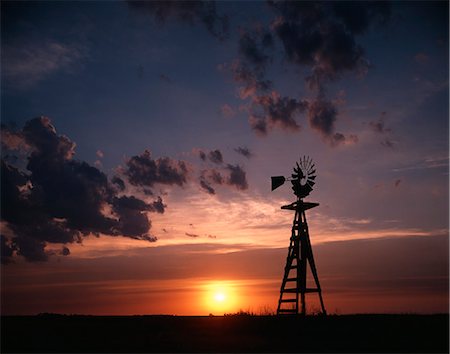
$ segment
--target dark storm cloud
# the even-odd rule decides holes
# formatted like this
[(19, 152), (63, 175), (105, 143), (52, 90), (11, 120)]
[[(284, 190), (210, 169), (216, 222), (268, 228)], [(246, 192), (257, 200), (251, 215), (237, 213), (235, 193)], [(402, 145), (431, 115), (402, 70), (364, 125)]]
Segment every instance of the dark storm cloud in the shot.
[(216, 164), (220, 164), (223, 163), (223, 157), (221, 151), (217, 149), (218, 150), (211, 151), (209, 152), (208, 157), (210, 161)]
[(203, 177), (201, 177), (199, 181), (201, 188), (205, 190), (208, 193), (212, 195), (216, 194), (215, 193), (215, 190), (207, 180)]
[(328, 137), (332, 135), (334, 131), (334, 125), (336, 120), (337, 112), (336, 108), (331, 102), (324, 99), (317, 99), (310, 104), (308, 114), (309, 121), (312, 128), (320, 132), (324, 137)]
[(200, 150), (199, 151), (198, 153), (201, 160), (206, 161), (206, 156), (205, 152), (204, 152)]
[[(299, 113), (303, 113), (309, 104), (305, 101), (301, 101), (287, 97), (282, 97), (274, 91), (270, 95), (254, 96), (252, 104), (252, 113), (250, 122), (253, 129), (262, 134), (266, 134), (268, 130), (277, 127), (287, 130), (294, 131), (298, 131), (300, 128), (294, 117)], [(258, 109), (262, 110), (262, 113), (256, 113)]]
[(217, 184), (223, 184), (224, 179), (220, 172), (214, 169), (210, 169), (212, 170), (207, 171), (208, 178), (214, 183)]
[(125, 189), (125, 183), (120, 177), (116, 176), (114, 176), (111, 181), (112, 183), (118, 187), (120, 191), (124, 191)]
[(202, 23), (211, 35), (221, 40), (225, 39), (228, 34), (228, 17), (217, 13), (214, 1), (136, 1), (128, 0), (127, 2), (130, 8), (140, 13), (145, 14), (151, 17), (157, 22), (162, 24), (173, 18), (174, 19), (190, 24)]
[(254, 156), (252, 152), (246, 147), (238, 147), (233, 150), (245, 157), (249, 159)]
[(210, 194), (214, 195), (215, 194), (215, 190), (212, 186), (213, 184), (218, 185), (222, 185), (224, 181), (224, 179), (220, 172), (215, 169), (206, 169), (201, 171), (201, 175), (199, 180), (201, 188), (202, 188), (207, 192)]
[(358, 142), (358, 137), (352, 134), (348, 137), (346, 137), (341, 133), (335, 132), (335, 121), (336, 121), (338, 112), (335, 106), (332, 102), (324, 99), (323, 96), (318, 98), (309, 104), (308, 117), (310, 125), (313, 129), (320, 133), (323, 139), (332, 146), (336, 146), (347, 143), (353, 144)]
[(7, 264), (11, 262), (14, 250), (14, 247), (9, 243), (7, 238), (3, 235), (0, 235), (0, 244), (1, 260), (1, 264)]
[(365, 71), (368, 67), (368, 62), (364, 55), (364, 50), (356, 41), (355, 35), (365, 32), (371, 24), (376, 22), (383, 23), (388, 20), (390, 13), (390, 6), (385, 2), (304, 2), (280, 1), (270, 3), (280, 16), (273, 23), (273, 29), (282, 44), (286, 57), (290, 62), (303, 66), (311, 66), (312, 74), (308, 79), (311, 88), (321, 88), (325, 82), (336, 79), (345, 72), (358, 71)]
[(5, 124), (1, 124), (0, 130), (1, 136), (1, 146), (2, 150), (10, 151), (10, 150), (14, 151), (19, 150), (26, 150), (30, 147), (27, 145), (25, 140), (21, 133), (16, 131), (13, 127), (8, 128)]
[[(14, 133), (22, 138), (29, 148), (26, 166), (22, 171), (1, 159), (1, 204), (6, 207), (1, 208), (1, 218), (13, 233), (9, 245), (20, 255), (31, 261), (45, 261), (51, 253), (45, 249), (46, 243), (60, 243), (65, 244), (82, 241), (83, 236), (90, 234), (121, 235), (136, 239), (155, 241), (148, 234), (151, 224), (145, 212), (164, 212), (164, 207), (160, 198), (151, 204), (134, 197), (119, 196), (114, 184), (123, 187), (118, 177), (111, 183), (103, 172), (85, 162), (74, 160), (75, 144), (68, 137), (58, 134), (48, 118), (40, 117), (28, 121), (22, 130)], [(163, 161), (159, 176), (170, 176), (171, 171)], [(110, 208), (115, 215), (105, 212)]]
[(199, 179), (200, 187), (208, 193), (213, 195), (217, 193), (213, 186), (217, 186), (218, 185), (234, 187), (240, 190), (244, 190), (248, 188), (248, 183), (246, 177), (246, 173), (242, 167), (238, 165), (228, 164), (220, 170), (214, 169), (208, 169), (202, 170)]
[(254, 96), (258, 92), (265, 92), (271, 88), (273, 84), (268, 80), (264, 77), (264, 73), (258, 70), (255, 70), (252, 66), (245, 62), (239, 60), (235, 60), (230, 67), (233, 76), (233, 80), (239, 85), (239, 98), (244, 99)]
[(371, 24), (377, 23), (380, 24), (384, 24), (389, 20), (391, 11), (389, 2), (385, 1), (368, 1), (364, 2), (356, 1), (337, 1), (332, 3), (333, 12), (343, 23), (348, 31), (354, 34), (362, 34), (366, 32)]
[(262, 35), (256, 32), (242, 32), (240, 36), (239, 43), (239, 52), (242, 57), (254, 67), (255, 67), (258, 72), (264, 72), (266, 65), (270, 60), (270, 56), (264, 53), (264, 49), (272, 46), (273, 42), (272, 35), (267, 32)]
[(186, 163), (183, 161), (174, 160), (167, 157), (159, 158), (155, 160), (151, 157), (151, 153), (146, 149), (141, 155), (133, 156), (126, 163), (126, 168), (124, 172), (131, 184), (135, 186), (145, 186), (152, 187), (156, 184), (176, 185), (181, 186), (185, 184), (187, 180), (188, 170)]
[[(317, 94), (318, 100), (325, 101), (326, 87), (328, 83), (340, 78), (346, 73), (355, 73), (360, 76), (366, 73), (370, 65), (363, 48), (357, 41), (357, 36), (367, 32), (372, 25), (386, 23), (390, 15), (390, 5), (386, 2), (346, 2), (292, 1), (269, 1), (269, 8), (273, 10), (275, 15), (270, 26), (259, 25), (250, 30), (241, 30), (239, 42), (239, 59), (235, 60), (231, 66), (234, 81), (239, 85), (239, 95), (241, 99), (251, 98), (252, 102), (248, 110), (250, 125), (257, 134), (266, 135), (275, 125), (291, 131), (299, 131), (299, 126), (293, 115), (305, 111), (306, 100), (287, 97), (279, 98), (275, 103), (266, 92), (273, 87), (273, 82), (266, 78), (267, 67), (273, 60), (273, 53), (267, 49), (277, 47), (275, 41), (280, 43), (283, 55), (287, 61), (302, 69), (309, 68), (310, 72), (304, 78), (308, 88)], [(337, 108), (330, 102), (319, 112), (317, 103), (309, 116), (312, 127), (322, 134), (333, 147), (342, 143), (354, 142), (354, 138), (346, 139), (344, 135), (334, 132), (334, 123), (337, 118)], [(261, 112), (255, 112), (255, 108), (259, 103)]]
[(226, 181), (227, 184), (231, 186), (235, 186), (237, 189), (244, 190), (248, 188), (248, 183), (246, 177), (246, 173), (242, 168), (241, 166), (228, 164), (226, 168), (230, 171), (230, 175), (229, 177)]

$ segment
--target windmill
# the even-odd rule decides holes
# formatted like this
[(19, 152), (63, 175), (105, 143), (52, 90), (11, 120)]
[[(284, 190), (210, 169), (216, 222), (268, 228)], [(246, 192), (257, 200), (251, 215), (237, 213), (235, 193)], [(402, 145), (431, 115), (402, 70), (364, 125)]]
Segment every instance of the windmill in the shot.
[[(272, 185), (272, 191), (284, 184), (287, 180), (291, 182), (293, 191), (297, 198), (295, 202), (281, 207), (281, 209), (291, 210), (295, 211), (290, 241), (284, 274), (280, 290), (280, 295), (277, 310), (277, 314), (306, 314), (306, 299), (305, 295), (308, 293), (318, 293), (322, 312), (326, 316), (326, 311), (324, 305), (319, 281), (312, 251), (305, 211), (318, 206), (318, 203), (304, 202), (303, 199), (310, 194), (315, 184), (316, 174), (315, 165), (310, 157), (303, 156), (294, 168), (294, 172), (291, 177), (277, 176), (271, 177)], [(315, 282), (315, 288), (307, 288), (307, 271), (308, 263)], [(299, 309), (299, 299), (301, 307)]]

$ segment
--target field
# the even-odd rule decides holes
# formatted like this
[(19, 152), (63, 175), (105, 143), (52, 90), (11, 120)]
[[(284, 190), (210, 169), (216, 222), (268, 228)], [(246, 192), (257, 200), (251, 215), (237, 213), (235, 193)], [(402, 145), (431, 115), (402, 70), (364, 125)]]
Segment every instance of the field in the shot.
[(1, 353), (20, 352), (116, 352), (296, 352), (388, 352), (416, 353), (449, 352), (449, 315), (344, 315), (296, 317), (260, 316), (248, 316), (244, 315), (207, 317), (159, 316), (90, 316), (41, 315), (37, 316), (2, 316), (1, 321)]

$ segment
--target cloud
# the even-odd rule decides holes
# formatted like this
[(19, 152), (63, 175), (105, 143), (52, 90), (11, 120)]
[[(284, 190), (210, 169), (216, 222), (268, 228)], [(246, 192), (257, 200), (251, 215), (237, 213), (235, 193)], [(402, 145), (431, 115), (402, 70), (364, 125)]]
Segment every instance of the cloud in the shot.
[(1, 137), (1, 144), (2, 150), (21, 151), (19, 150), (25, 151), (30, 149), (21, 133), (8, 128), (6, 125), (2, 124), (0, 129)]
[(395, 145), (393, 141), (388, 138), (387, 138), (383, 140), (379, 143), (383, 146), (389, 148), (394, 148)]
[(330, 3), (320, 2), (302, 2), (280, 1), (278, 2), (270, 2), (271, 6), (280, 16), (273, 22), (272, 27), (275, 33), (282, 43), (286, 58), (293, 64), (311, 67), (311, 74), (307, 79), (311, 88), (320, 89), (327, 82), (338, 78), (342, 73), (355, 71), (361, 73), (365, 72), (369, 66), (362, 47), (356, 43), (356, 35), (364, 33), (374, 23), (385, 23), (390, 17), (390, 7), (388, 3), (382, 2), (373, 2), (353, 3), (341, 2)]
[(386, 112), (382, 112), (381, 116), (378, 120), (369, 122), (369, 126), (373, 132), (382, 136), (384, 135), (384, 139), (380, 141), (381, 145), (387, 148), (394, 148), (395, 144), (390, 137), (385, 136), (393, 131), (391, 129), (386, 127), (385, 120)]
[(119, 191), (124, 191), (125, 189), (125, 183), (120, 177), (116, 176), (114, 176), (111, 181), (112, 183), (118, 187)]
[(206, 153), (201, 150), (198, 150), (198, 154), (201, 160), (206, 161)]
[(385, 118), (386, 112), (383, 112), (381, 117), (378, 120), (369, 122), (369, 126), (372, 130), (373, 131), (380, 134), (384, 134), (390, 132), (391, 130), (390, 128), (386, 128), (385, 123)]
[(178, 161), (167, 157), (159, 158), (155, 160), (151, 157), (151, 153), (146, 149), (141, 155), (131, 157), (126, 163), (126, 167), (124, 173), (130, 183), (135, 186), (141, 186), (152, 187), (156, 184), (176, 185), (183, 186), (187, 181), (188, 169), (187, 164), (183, 161)]
[(207, 180), (203, 177), (201, 177), (200, 180), (200, 184), (201, 188), (205, 190), (208, 193), (212, 195), (213, 195), (215, 194), (215, 190)]
[(311, 127), (316, 130), (320, 133), (325, 137), (329, 137), (333, 135), (335, 120), (336, 122), (337, 111), (334, 105), (329, 101), (322, 99), (317, 99), (312, 102), (309, 107), (308, 116)]
[(209, 152), (208, 157), (210, 161), (216, 164), (220, 164), (223, 163), (223, 158), (222, 154), (220, 150), (216, 149), (217, 150), (211, 151)]
[(335, 122), (338, 114), (337, 109), (333, 103), (327, 100), (321, 95), (309, 104), (308, 111), (308, 117), (310, 125), (313, 129), (317, 131), (328, 144), (333, 147), (344, 144), (345, 145), (350, 145), (358, 142), (358, 137), (352, 133), (347, 137), (341, 133), (335, 132)]
[(267, 64), (270, 60), (270, 56), (264, 53), (264, 49), (272, 47), (273, 43), (272, 35), (268, 32), (262, 33), (254, 32), (242, 31), (240, 35), (239, 44), (239, 52), (242, 57), (255, 68), (259, 72), (263, 73)]
[[(253, 98), (250, 120), (251, 127), (260, 134), (264, 135), (267, 134), (268, 130), (278, 127), (290, 131), (297, 131), (301, 129), (295, 119), (295, 115), (304, 112), (308, 105), (307, 101), (298, 100), (287, 97), (282, 97), (276, 92), (272, 90), (271, 94), (258, 96), (256, 94)], [(259, 108), (260, 112), (257, 111)]]
[(212, 195), (216, 194), (216, 191), (213, 186), (216, 185), (220, 185), (234, 187), (240, 190), (244, 190), (248, 188), (248, 183), (246, 177), (246, 173), (241, 166), (237, 165), (228, 164), (220, 170), (214, 169), (205, 169), (201, 171), (201, 174), (199, 179), (200, 187), (207, 192)]
[(272, 87), (273, 83), (264, 77), (264, 73), (259, 71), (255, 71), (249, 64), (243, 61), (239, 60), (235, 60), (230, 67), (230, 69), (233, 75), (233, 79), (236, 83), (240, 85), (238, 94), (241, 99), (245, 99), (254, 96), (258, 92), (265, 92)]
[(6, 43), (2, 48), (2, 76), (6, 81), (7, 84), (19, 89), (26, 89), (30, 88), (56, 72), (69, 69), (86, 57), (83, 49), (77, 45), (63, 43), (49, 39), (41, 42), (25, 42), (18, 41), (12, 45)]
[(228, 16), (217, 14), (215, 3), (211, 1), (136, 1), (128, 0), (127, 3), (132, 10), (149, 16), (159, 24), (164, 24), (170, 19), (175, 19), (181, 22), (187, 23), (192, 25), (198, 22), (205, 26), (209, 33), (220, 40), (224, 40), (228, 34)]
[[(266, 79), (266, 73), (273, 60), (272, 48), (282, 48), (282, 54), (287, 61), (303, 70), (309, 68), (309, 72), (304, 78), (308, 88), (317, 94), (317, 100), (326, 101), (325, 95), (327, 84), (342, 77), (345, 73), (354, 73), (362, 77), (370, 67), (370, 63), (365, 56), (364, 49), (357, 41), (357, 36), (366, 32), (374, 24), (385, 24), (390, 16), (390, 5), (386, 2), (316, 2), (294, 1), (269, 1), (269, 7), (274, 13), (270, 26), (258, 25), (251, 29), (241, 30), (238, 44), (239, 58), (233, 61), (230, 67), (234, 80), (239, 87), (238, 94), (242, 100), (251, 99), (248, 111), (250, 125), (257, 134), (266, 136), (275, 125), (289, 131), (299, 131), (300, 126), (295, 119), (295, 115), (306, 110), (308, 101), (300, 98), (278, 97), (266, 93), (275, 85), (272, 81)], [(354, 135), (346, 140), (342, 133), (334, 133), (334, 123), (337, 118), (337, 110), (330, 101), (318, 115), (318, 105), (314, 105), (309, 116), (313, 128), (322, 133), (324, 140), (333, 146), (355, 142)]]
[(156, 241), (149, 234), (151, 224), (146, 212), (164, 212), (164, 206), (160, 198), (149, 204), (133, 196), (117, 196), (118, 190), (114, 185), (118, 185), (120, 191), (123, 186), (117, 177), (112, 184), (103, 172), (85, 162), (74, 160), (76, 144), (67, 137), (58, 134), (48, 118), (40, 117), (28, 121), (22, 129), (14, 134), (23, 139), (29, 148), (26, 166), (23, 171), (1, 159), (1, 204), (9, 206), (1, 209), (1, 218), (13, 235), (9, 239), (10, 248), (30, 261), (45, 261), (53, 252), (46, 250), (47, 243), (66, 244), (82, 241), (83, 237), (89, 234), (102, 234), (114, 236), (124, 236), (139, 240)]
[(185, 235), (193, 238), (197, 238), (200, 236), (197, 234), (189, 233), (185, 232)]
[(244, 190), (248, 188), (248, 183), (246, 177), (246, 172), (238, 165), (233, 165), (229, 164), (228, 163), (227, 168), (230, 172), (230, 176), (229, 177), (226, 181), (227, 184), (235, 187), (240, 190)]
[(246, 147), (238, 147), (233, 150), (245, 157), (249, 159), (255, 155)]
[(209, 153), (204, 152), (203, 150), (198, 149), (194, 148), (196, 149), (193, 149), (193, 153), (198, 155), (202, 161), (206, 161), (207, 159), (211, 162), (215, 164), (222, 164), (223, 162), (223, 157), (222, 152), (218, 149), (209, 151)]
[(11, 244), (7, 238), (2, 234), (1, 236), (0, 234), (0, 240), (1, 264), (7, 264), (12, 261), (11, 260), (15, 249)]
[(225, 117), (230, 118), (234, 116), (235, 116), (236, 112), (234, 110), (230, 105), (226, 104), (224, 104), (223, 106), (222, 104), (221, 110), (220, 108), (221, 114)]
[(172, 83), (172, 81), (169, 76), (168, 76), (164, 74), (160, 74), (159, 76), (160, 80), (165, 82), (168, 83)]
[(215, 169), (206, 169), (201, 171), (200, 181), (200, 185), (204, 190), (210, 194), (214, 195), (215, 194), (215, 190), (212, 186), (212, 184), (218, 185), (222, 185), (224, 181), (224, 179), (220, 172)]

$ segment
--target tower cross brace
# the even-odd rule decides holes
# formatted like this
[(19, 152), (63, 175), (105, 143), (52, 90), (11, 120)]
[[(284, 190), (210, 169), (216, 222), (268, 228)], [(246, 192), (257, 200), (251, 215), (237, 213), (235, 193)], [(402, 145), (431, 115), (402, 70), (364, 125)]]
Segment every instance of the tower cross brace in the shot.
[[(316, 203), (303, 202), (299, 197), (297, 202), (281, 207), (283, 209), (294, 210), (295, 214), (292, 227), (292, 230), (284, 274), (280, 290), (280, 295), (277, 310), (277, 314), (297, 314), (306, 315), (306, 294), (317, 292), (319, 296), (322, 314), (326, 315), (326, 311), (324, 305), (319, 281), (312, 251), (305, 211), (320, 205)], [(314, 288), (307, 288), (307, 267), (309, 263), (316, 287)]]

